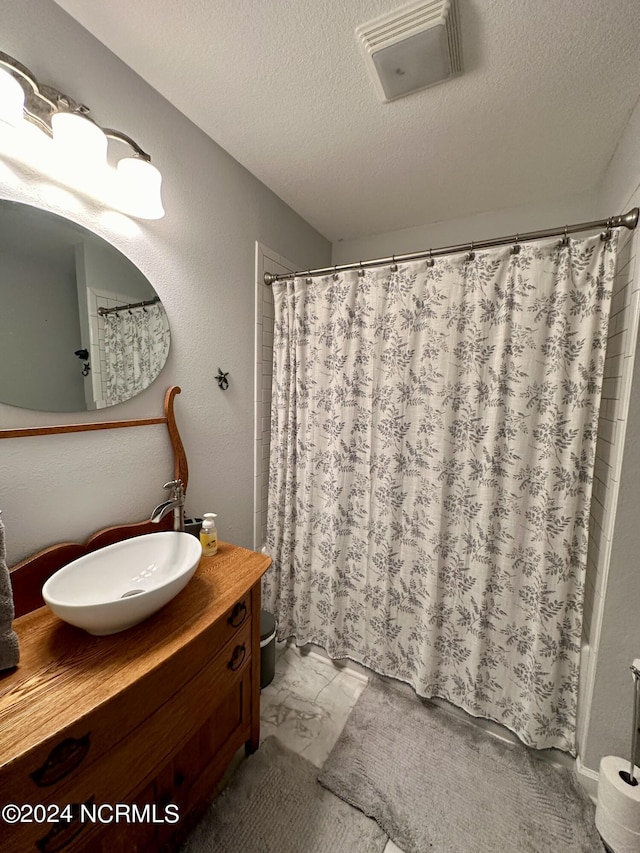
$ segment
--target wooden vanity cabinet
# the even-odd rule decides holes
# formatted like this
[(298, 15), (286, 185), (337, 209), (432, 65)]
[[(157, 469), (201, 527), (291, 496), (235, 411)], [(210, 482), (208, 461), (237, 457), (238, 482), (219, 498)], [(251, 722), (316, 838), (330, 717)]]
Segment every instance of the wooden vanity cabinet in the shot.
[[(18, 618), (14, 624), (21, 644), (21, 663), (17, 670), (0, 678), (0, 807), (15, 803), (32, 822), (7, 823), (0, 818), (0, 849), (5, 853), (36, 851), (174, 851), (202, 814), (237, 750), (244, 745), (249, 752), (259, 745), (260, 578), (271, 562), (267, 556), (221, 542), (217, 556), (202, 559), (198, 570), (186, 588), (162, 610), (138, 626), (110, 637), (93, 637), (58, 620), (44, 607)], [(76, 818), (71, 822), (48, 822), (57, 810), (72, 805)], [(80, 804), (86, 805), (80, 820)]]

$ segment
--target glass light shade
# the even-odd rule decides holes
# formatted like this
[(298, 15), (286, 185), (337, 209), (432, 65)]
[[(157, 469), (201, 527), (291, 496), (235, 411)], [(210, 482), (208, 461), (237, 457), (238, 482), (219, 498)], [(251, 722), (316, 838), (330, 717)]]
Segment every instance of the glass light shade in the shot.
[(86, 117), (76, 113), (58, 112), (53, 115), (51, 119), (54, 141), (60, 153), (77, 167), (81, 169), (85, 167), (104, 167), (106, 163), (108, 139), (100, 128)]
[(12, 126), (17, 126), (23, 121), (23, 110), (25, 98), (24, 90), (15, 78), (7, 71), (0, 67), (0, 121)]
[(146, 219), (161, 219), (165, 213), (161, 198), (161, 186), (162, 176), (158, 169), (146, 160), (139, 158), (127, 157), (118, 161), (117, 166), (118, 180), (124, 210), (132, 215)]

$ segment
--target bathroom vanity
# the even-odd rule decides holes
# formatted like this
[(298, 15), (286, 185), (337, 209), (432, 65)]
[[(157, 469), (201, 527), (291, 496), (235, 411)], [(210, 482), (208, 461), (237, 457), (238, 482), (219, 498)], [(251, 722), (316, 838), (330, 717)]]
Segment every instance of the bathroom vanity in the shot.
[(268, 556), (221, 542), (216, 556), (202, 558), (197, 572), (183, 591), (159, 612), (130, 630), (106, 637), (94, 637), (57, 619), (47, 608), (40, 607), (22, 615), (13, 623), (20, 639), (21, 659), (18, 669), (0, 677), (0, 808), (16, 804), (0, 817), (0, 845), (3, 853), (26, 853), (30, 851), (159, 851), (176, 849), (204, 810), (237, 750), (244, 745), (250, 753), (259, 745), (260, 580), (270, 563)]

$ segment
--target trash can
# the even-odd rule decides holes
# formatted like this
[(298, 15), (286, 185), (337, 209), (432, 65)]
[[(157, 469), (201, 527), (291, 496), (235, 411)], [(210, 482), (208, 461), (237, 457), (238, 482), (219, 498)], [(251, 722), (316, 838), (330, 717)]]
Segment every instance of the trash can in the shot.
[(270, 684), (274, 677), (275, 669), (276, 633), (276, 621), (274, 616), (267, 611), (261, 609), (260, 622), (260, 688), (262, 689)]
[(185, 519), (185, 532), (190, 533), (198, 538), (199, 538), (203, 517), (197, 517), (195, 518), (189, 518)]

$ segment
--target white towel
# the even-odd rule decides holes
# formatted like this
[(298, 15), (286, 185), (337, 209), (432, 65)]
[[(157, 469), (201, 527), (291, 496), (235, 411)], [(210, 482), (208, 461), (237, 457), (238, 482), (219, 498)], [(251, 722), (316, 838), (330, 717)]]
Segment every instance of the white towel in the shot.
[(5, 530), (1, 517), (0, 520), (0, 671), (16, 667), (19, 661), (19, 649), (18, 638), (12, 627), (15, 611), (11, 583), (6, 561)]

